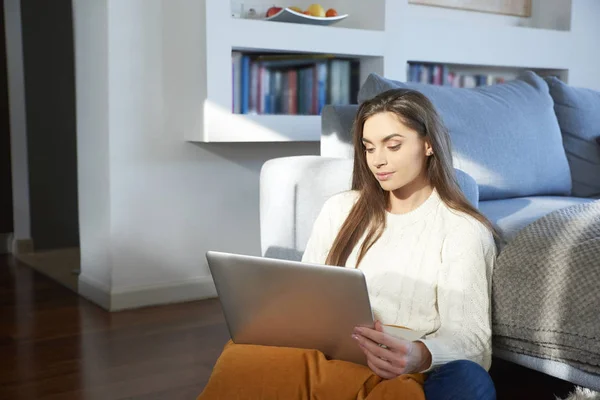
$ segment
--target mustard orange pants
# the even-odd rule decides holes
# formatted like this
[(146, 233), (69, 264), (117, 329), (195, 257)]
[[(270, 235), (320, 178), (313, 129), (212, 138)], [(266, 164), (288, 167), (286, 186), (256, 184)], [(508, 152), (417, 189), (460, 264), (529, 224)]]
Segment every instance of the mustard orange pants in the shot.
[(275, 399), (294, 400), (298, 399), (343, 400), (394, 400), (398, 399), (425, 400), (423, 389), (425, 375), (421, 374), (404, 375), (391, 380), (384, 380), (373, 373), (368, 367), (348, 362), (336, 360), (327, 360), (320, 351), (290, 348), (235, 344), (230, 341), (225, 347), (213, 370), (210, 380), (197, 400), (264, 400)]

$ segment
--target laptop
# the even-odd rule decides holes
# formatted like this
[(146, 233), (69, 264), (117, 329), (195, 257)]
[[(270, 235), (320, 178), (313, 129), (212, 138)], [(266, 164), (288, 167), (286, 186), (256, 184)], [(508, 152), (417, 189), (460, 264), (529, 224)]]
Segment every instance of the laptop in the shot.
[(373, 326), (374, 322), (365, 279), (361, 270), (304, 263), (300, 262), (210, 251), (206, 256), (233, 343), (313, 349), (321, 350), (327, 358), (348, 361), (366, 365), (366, 357), (351, 335), (355, 326)]

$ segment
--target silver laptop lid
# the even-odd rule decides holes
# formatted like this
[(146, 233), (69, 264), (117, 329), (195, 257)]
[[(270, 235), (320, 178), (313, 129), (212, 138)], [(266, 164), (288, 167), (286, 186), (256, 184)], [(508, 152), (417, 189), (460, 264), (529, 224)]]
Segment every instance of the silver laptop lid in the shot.
[(328, 357), (365, 364), (365, 356), (351, 336), (354, 327), (359, 325), (373, 326), (373, 318), (364, 275), (360, 270), (303, 263), (299, 262), (215, 252), (207, 252), (207, 259), (223, 309), (231, 337), (235, 343), (318, 349)]

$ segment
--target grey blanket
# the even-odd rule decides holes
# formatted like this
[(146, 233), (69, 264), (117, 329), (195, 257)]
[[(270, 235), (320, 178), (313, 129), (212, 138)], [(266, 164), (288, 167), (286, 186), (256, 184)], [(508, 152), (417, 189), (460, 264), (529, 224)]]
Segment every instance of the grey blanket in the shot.
[(588, 372), (600, 375), (600, 200), (588, 203), (569, 207), (555, 211), (527, 226), (503, 248), (497, 260), (493, 277), (493, 342), (495, 347), (533, 356), (562, 362)]

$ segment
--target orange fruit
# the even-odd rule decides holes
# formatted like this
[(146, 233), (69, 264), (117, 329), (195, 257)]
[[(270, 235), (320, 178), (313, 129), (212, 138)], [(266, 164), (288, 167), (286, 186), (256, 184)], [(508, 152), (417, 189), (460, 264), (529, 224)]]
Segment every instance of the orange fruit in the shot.
[(310, 15), (317, 17), (325, 17), (325, 11), (323, 7), (319, 4), (312, 4), (308, 7), (307, 11), (311, 14)]
[(326, 13), (326, 17), (334, 17), (338, 15), (337, 11), (335, 9), (331, 8), (329, 9), (328, 9)]

